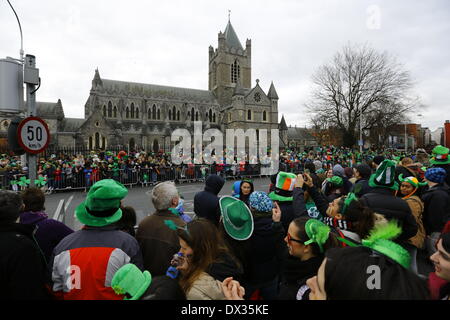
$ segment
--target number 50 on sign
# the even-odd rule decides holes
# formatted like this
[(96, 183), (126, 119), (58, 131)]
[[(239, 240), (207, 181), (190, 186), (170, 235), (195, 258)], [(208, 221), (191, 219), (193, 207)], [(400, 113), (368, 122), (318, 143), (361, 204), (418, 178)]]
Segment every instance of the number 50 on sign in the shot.
[(45, 150), (49, 144), (50, 138), (50, 133), (47, 125), (44, 120), (38, 117), (29, 117), (21, 121), (18, 128), (18, 141), (21, 147), (28, 153), (37, 154)]

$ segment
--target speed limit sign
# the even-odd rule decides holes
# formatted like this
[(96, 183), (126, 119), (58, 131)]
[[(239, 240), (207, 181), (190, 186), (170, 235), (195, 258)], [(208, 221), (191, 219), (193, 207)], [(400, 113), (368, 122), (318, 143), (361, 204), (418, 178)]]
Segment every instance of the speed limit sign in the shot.
[(44, 120), (38, 117), (28, 117), (21, 121), (18, 127), (18, 141), (20, 145), (27, 153), (36, 154), (40, 153), (46, 149), (49, 143), (50, 139), (50, 133), (47, 125)]

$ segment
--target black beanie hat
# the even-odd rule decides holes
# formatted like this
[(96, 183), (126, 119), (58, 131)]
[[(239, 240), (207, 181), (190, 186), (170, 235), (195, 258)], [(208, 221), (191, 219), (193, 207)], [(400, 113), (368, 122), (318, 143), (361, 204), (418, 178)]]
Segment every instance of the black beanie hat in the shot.
[(385, 160), (385, 157), (383, 156), (377, 155), (379, 156), (375, 156), (373, 159), (373, 162), (378, 165)]
[(362, 178), (366, 179), (370, 178), (370, 176), (372, 172), (370, 166), (366, 164), (359, 164), (355, 166), (355, 169), (358, 171)]

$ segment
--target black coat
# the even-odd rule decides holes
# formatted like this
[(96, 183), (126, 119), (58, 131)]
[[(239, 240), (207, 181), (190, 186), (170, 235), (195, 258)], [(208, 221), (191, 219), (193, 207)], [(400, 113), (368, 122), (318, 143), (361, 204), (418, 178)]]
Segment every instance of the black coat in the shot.
[(293, 202), (291, 201), (280, 201), (282, 202), (278, 202), (278, 204), (282, 213), (281, 216), (281, 222), (285, 232), (287, 232), (290, 223), (295, 219), (302, 216), (301, 212), (298, 212), (294, 210)]
[(237, 259), (228, 254), (221, 254), (218, 259), (207, 268), (206, 272), (210, 275), (217, 280), (222, 281), (228, 277), (233, 277), (233, 280), (237, 280), (237, 281), (241, 282), (244, 271), (240, 263), (235, 260)]
[(225, 182), (223, 178), (217, 175), (211, 175), (206, 179), (204, 191), (197, 193), (194, 198), (194, 211), (197, 216), (208, 219), (214, 223), (217, 227), (219, 225), (220, 217), (219, 199), (218, 195), (223, 186)]
[(372, 192), (365, 194), (360, 198), (366, 206), (367, 206), (377, 213), (382, 214), (387, 220), (396, 219), (402, 229), (402, 233), (398, 236), (397, 241), (405, 241), (417, 234), (418, 226), (414, 217), (411, 212), (410, 208), (406, 201), (393, 195), (393, 191), (386, 188), (373, 188)]
[(279, 296), (278, 298), (281, 300), (296, 300), (297, 293), (300, 287), (306, 284), (306, 281), (310, 278), (316, 275), (319, 268), (323, 260), (323, 256), (315, 257), (305, 261), (301, 261), (301, 260), (295, 257), (289, 256), (284, 265), (281, 278)]
[(252, 235), (249, 239), (248, 251), (246, 253), (247, 270), (245, 272), (243, 283), (252, 285), (253, 286), (262, 285), (275, 279), (281, 270), (284, 259), (287, 257), (287, 247), (284, 241), (284, 231), (281, 223), (273, 223), (271, 216), (267, 217), (254, 218), (254, 230)]
[(359, 198), (365, 194), (370, 193), (373, 189), (369, 186), (368, 181), (368, 179), (367, 179), (362, 178), (357, 180), (351, 190), (351, 192), (354, 192), (358, 198)]
[(34, 230), (34, 226), (11, 223), (9, 224), (0, 225), (0, 282), (2, 286), (0, 293), (0, 300), (45, 300), (50, 298), (45, 288), (45, 284), (48, 279), (46, 276), (46, 267), (45, 260), (38, 246), (34, 240), (32, 234)]
[(422, 195), (422, 199), (424, 203), (424, 211), (423, 215), (424, 225), (427, 235), (428, 235), (434, 232), (441, 232), (445, 225), (450, 219), (450, 208), (449, 189), (446, 185), (441, 184), (433, 187), (425, 191)]

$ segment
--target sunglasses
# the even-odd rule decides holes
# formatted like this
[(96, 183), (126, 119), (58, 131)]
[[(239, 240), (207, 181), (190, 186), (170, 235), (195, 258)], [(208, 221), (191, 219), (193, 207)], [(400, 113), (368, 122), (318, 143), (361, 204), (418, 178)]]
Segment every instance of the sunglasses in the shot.
[(288, 232), (287, 235), (287, 241), (289, 242), (293, 241), (296, 242), (303, 244), (303, 241), (302, 241), (292, 238), (290, 234)]

